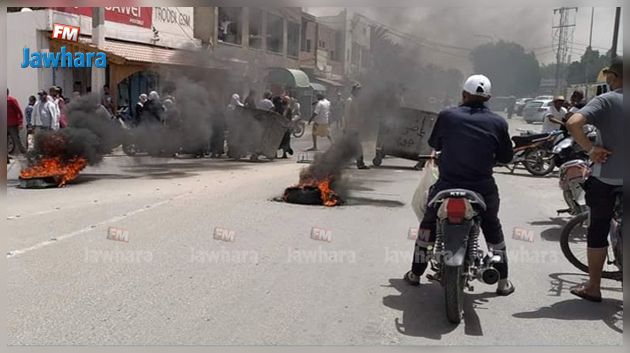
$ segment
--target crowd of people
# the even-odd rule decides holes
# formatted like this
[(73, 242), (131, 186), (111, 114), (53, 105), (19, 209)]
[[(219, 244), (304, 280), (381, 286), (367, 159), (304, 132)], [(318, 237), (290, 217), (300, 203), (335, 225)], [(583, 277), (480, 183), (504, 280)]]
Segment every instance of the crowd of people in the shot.
[[(66, 128), (68, 125), (67, 117), (65, 111), (65, 106), (70, 102), (69, 98), (64, 96), (62, 88), (55, 86), (51, 86), (48, 91), (42, 89), (37, 93), (37, 97), (33, 95), (28, 98), (28, 102), (23, 112), (17, 99), (10, 95), (9, 89), (7, 89), (7, 122), (8, 136), (15, 147), (16, 151), (22, 154), (26, 154), (28, 147), (28, 136), (33, 135), (41, 131), (52, 131)], [(25, 126), (27, 130), (27, 137), (26, 142), (22, 140), (21, 132)], [(81, 95), (77, 92), (73, 92), (73, 100)]]

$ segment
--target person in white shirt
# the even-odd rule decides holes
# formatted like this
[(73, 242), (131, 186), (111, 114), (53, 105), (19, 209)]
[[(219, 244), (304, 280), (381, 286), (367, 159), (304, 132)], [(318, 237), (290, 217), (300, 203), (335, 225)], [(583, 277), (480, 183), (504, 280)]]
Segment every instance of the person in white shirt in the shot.
[(270, 91), (266, 91), (263, 95), (263, 99), (259, 102), (258, 106), (258, 110), (259, 109), (267, 111), (271, 111), (274, 107), (274, 105), (271, 99), (272, 98), (272, 94)]
[(45, 90), (41, 90), (38, 94), (39, 100), (34, 104), (31, 118), (34, 129), (34, 134), (36, 134), (40, 131), (59, 130), (59, 112), (54, 102), (48, 99), (48, 94)]
[(556, 96), (553, 100), (548, 112), (546, 112), (544, 117), (542, 129), (542, 133), (547, 133), (556, 130), (560, 128), (563, 120), (568, 113), (567, 109), (563, 107), (565, 100), (564, 96)]
[(319, 93), (317, 97), (318, 102), (317, 102), (313, 113), (308, 123), (309, 124), (314, 121), (312, 131), (313, 147), (306, 151), (317, 151), (317, 137), (326, 137), (332, 144), (332, 139), (330, 135), (329, 122), (331, 103), (327, 100), (323, 94)]

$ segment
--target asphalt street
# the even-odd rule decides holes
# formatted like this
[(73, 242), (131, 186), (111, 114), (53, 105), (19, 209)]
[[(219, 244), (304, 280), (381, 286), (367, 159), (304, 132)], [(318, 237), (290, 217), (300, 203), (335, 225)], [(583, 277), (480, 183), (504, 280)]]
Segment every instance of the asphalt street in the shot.
[[(620, 282), (604, 281), (603, 303), (589, 303), (572, 296), (568, 290), (588, 278), (563, 258), (558, 241), (561, 227), (569, 218), (556, 216), (556, 210), (564, 207), (556, 175), (536, 179), (520, 168), (513, 175), (498, 167), (495, 176), (501, 192), (501, 216), (509, 252), (511, 278), (517, 289), (510, 297), (496, 297), (494, 288), (477, 282), (473, 292), (466, 292), (465, 321), (459, 326), (450, 325), (445, 317), (442, 287), (424, 280), (420, 287), (408, 287), (401, 278), (410, 266), (414, 241), (409, 239), (409, 232), (419, 225), (409, 205), (420, 174), (411, 168), (416, 162), (387, 157), (380, 168), (358, 170), (350, 165), (345, 171), (351, 190), (347, 205), (331, 208), (294, 205), (272, 200), (298, 181), (298, 173), (306, 164), (296, 163), (297, 155), (287, 160), (258, 162), (200, 159), (131, 158), (118, 153), (107, 157), (101, 165), (87, 168), (76, 181), (61, 189), (25, 190), (16, 188), (19, 164), (9, 165), (7, 199), (8, 286), (8, 344), (15, 345), (497, 345), (622, 345), (623, 295)], [(533, 242), (512, 239), (515, 227), (534, 234)], [(310, 147), (309, 135), (293, 143), (297, 152)], [(519, 117), (510, 121), (511, 131), (527, 127)], [(127, 236), (127, 242), (107, 239), (110, 234)], [(366, 155), (373, 155), (373, 146), (365, 144)], [(310, 238), (313, 233), (323, 235), (323, 241)]]

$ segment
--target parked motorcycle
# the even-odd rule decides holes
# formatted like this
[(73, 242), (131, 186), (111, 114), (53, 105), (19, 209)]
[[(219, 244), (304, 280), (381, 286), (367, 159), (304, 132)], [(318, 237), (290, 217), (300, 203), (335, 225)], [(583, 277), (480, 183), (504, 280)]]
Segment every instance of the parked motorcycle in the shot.
[(538, 134), (534, 134), (530, 132), (525, 132), (519, 136), (513, 136), (511, 140), (515, 143), (513, 160), (508, 164), (504, 165), (513, 173), (518, 165), (522, 164), (530, 174), (537, 176), (543, 176), (552, 172), (555, 166), (552, 162), (552, 155), (551, 150), (554, 145), (562, 136), (562, 132), (558, 130), (550, 133)]
[(567, 213), (573, 216), (577, 216), (587, 210), (584, 197), (585, 193), (583, 187), (584, 183), (590, 174), (590, 162), (583, 159), (574, 159), (562, 164), (560, 168), (560, 172), (559, 185), (563, 192), (563, 197), (568, 207), (567, 209), (562, 209), (557, 211), (558, 214)]
[(439, 193), (430, 201), (430, 205), (438, 208), (438, 222), (436, 230), (436, 240), (430, 265), (435, 272), (433, 278), (441, 283), (445, 291), (445, 307), (448, 320), (453, 323), (460, 323), (463, 315), (464, 289), (474, 290), (471, 281), (478, 280), (490, 285), (498, 283), (500, 273), (491, 265), (502, 261), (503, 257), (501, 252), (494, 253), (491, 248), (487, 255), (479, 247), (480, 221), (480, 213), (486, 209), (486, 205), (482, 197), (476, 193), (466, 189), (449, 189)]
[[(586, 254), (587, 248), (586, 237), (589, 221), (589, 212), (584, 212), (574, 218), (566, 224), (561, 233), (560, 242), (561, 250), (570, 263), (583, 272), (588, 273), (588, 268)], [(613, 216), (609, 233), (609, 241), (608, 256), (602, 276), (604, 278), (613, 279), (622, 281), (623, 277), (623, 242), (622, 233), (623, 191), (621, 185), (614, 192), (616, 198)]]

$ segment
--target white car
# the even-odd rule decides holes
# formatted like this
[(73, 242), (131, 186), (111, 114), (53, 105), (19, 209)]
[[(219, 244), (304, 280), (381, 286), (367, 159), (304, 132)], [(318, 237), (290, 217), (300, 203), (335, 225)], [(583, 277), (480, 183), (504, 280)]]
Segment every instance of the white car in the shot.
[(536, 122), (542, 123), (546, 114), (549, 110), (552, 103), (552, 99), (538, 100), (534, 99), (526, 104), (523, 110), (523, 120), (529, 124)]

